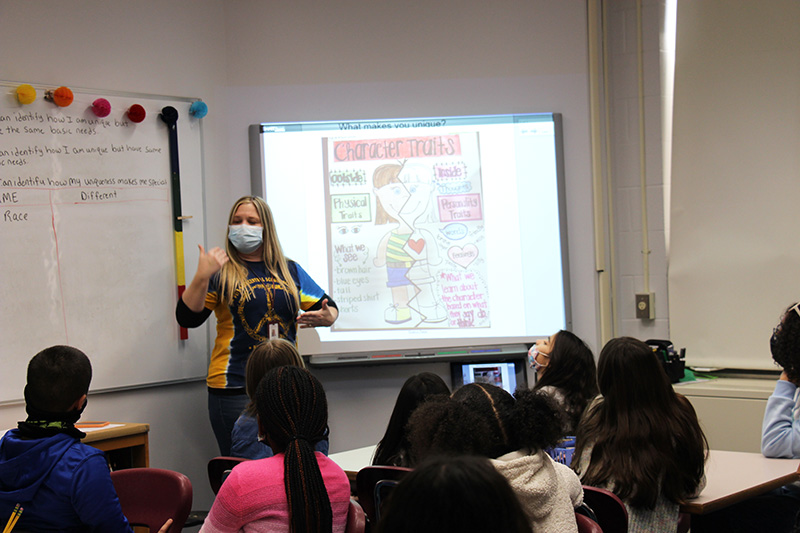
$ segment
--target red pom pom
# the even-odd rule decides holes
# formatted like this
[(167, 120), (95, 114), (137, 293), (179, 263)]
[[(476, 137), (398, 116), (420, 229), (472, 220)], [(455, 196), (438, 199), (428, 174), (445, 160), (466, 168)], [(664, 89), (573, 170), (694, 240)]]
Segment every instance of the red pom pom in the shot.
[(111, 106), (108, 100), (103, 98), (97, 98), (92, 104), (92, 110), (97, 117), (105, 117), (110, 114)]
[(146, 115), (146, 111), (142, 106), (138, 104), (134, 104), (128, 109), (127, 115), (130, 120), (135, 123), (139, 123), (143, 121)]

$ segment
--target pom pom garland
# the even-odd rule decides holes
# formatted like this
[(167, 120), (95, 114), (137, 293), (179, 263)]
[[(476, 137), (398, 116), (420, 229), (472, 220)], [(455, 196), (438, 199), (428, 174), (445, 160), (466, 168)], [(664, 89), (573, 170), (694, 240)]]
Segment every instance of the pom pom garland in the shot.
[(208, 111), (208, 106), (203, 101), (199, 100), (192, 103), (189, 110), (190, 114), (194, 117), (200, 119), (207, 115)]
[(111, 110), (111, 104), (107, 99), (103, 98), (98, 98), (93, 101), (91, 108), (95, 115), (100, 118), (105, 117), (109, 115)]
[(36, 90), (31, 85), (27, 84), (21, 84), (16, 90), (17, 99), (21, 104), (26, 105), (32, 103), (36, 98)]
[(72, 91), (68, 88), (63, 86), (53, 90), (48, 90), (45, 94), (45, 99), (53, 102), (60, 107), (67, 107), (73, 102), (74, 96)]
[(135, 123), (139, 123), (143, 121), (146, 117), (146, 113), (145, 108), (138, 104), (134, 104), (127, 110), (127, 115), (130, 120)]

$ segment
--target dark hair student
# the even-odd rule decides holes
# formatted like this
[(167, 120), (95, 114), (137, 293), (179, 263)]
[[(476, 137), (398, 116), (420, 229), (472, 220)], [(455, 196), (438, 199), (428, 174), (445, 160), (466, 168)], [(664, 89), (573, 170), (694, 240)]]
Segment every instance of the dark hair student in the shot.
[(686, 398), (675, 392), (659, 360), (651, 348), (641, 341), (627, 336), (610, 340), (601, 351), (598, 364), (598, 381), (601, 397), (590, 405), (578, 429), (573, 465), (578, 472), (584, 485), (608, 487), (628, 505), (630, 531), (646, 531), (655, 516), (665, 517), (666, 530), (674, 531), (677, 524), (679, 503), (698, 492), (704, 482), (704, 467), (708, 445), (693, 408)]
[(790, 382), (800, 383), (800, 301), (788, 307), (783, 313), (780, 321), (773, 331), (770, 341), (770, 348), (772, 357), (776, 364), (782, 367)]
[[(81, 442), (86, 435), (75, 426), (87, 404), (87, 396), (92, 376), (92, 368), (89, 358), (80, 350), (71, 346), (57, 345), (43, 349), (30, 360), (27, 369), (27, 381), (24, 391), (27, 419), (5, 433), (0, 441), (0, 516), (4, 521), (16, 509), (20, 510), (18, 530), (33, 531), (99, 531), (111, 533), (130, 533), (131, 529), (122, 509), (111, 478), (106, 458), (102, 451)], [(168, 519), (158, 532), (165, 533), (171, 527), (172, 519)]]
[(565, 330), (561, 330), (549, 338), (538, 341), (532, 349), (534, 357), (538, 354), (537, 362), (533, 365), (537, 368), (537, 380), (533, 390), (540, 390), (555, 399), (565, 416), (563, 435), (573, 435), (585, 408), (598, 392), (596, 380), (596, 366), (593, 354), (587, 345), (573, 333)]
[(406, 431), (406, 426), (412, 412), (425, 400), (435, 395), (449, 395), (450, 391), (447, 385), (441, 377), (431, 372), (424, 372), (411, 376), (406, 380), (399, 393), (384, 435), (377, 446), (372, 464), (377, 465), (402, 466), (409, 466), (410, 462), (408, 455), (409, 446)]
[(576, 528), (574, 508), (583, 502), (583, 494), (579, 478), (568, 466), (554, 462), (544, 450), (559, 441), (562, 423), (551, 398), (537, 391), (518, 389), (513, 397), (502, 388), (486, 383), (472, 383), (457, 389), (450, 398), (434, 399), (424, 403), (412, 414), (408, 427), (412, 456), (417, 463), (436, 456), (476, 455), (490, 458), (495, 469), (507, 479), (527, 515), (534, 530), (558, 533), (574, 532)]
[(375, 533), (530, 533), (531, 528), (517, 498), (505, 478), (495, 470), (486, 458), (474, 457), (446, 457), (440, 456), (427, 461), (403, 478), (391, 493)]
[(270, 370), (264, 377), (256, 390), (256, 403), (260, 430), (275, 453), (272, 457), (238, 463), (220, 489), (203, 527), (204, 531), (236, 531), (251, 523), (258, 522), (256, 529), (319, 533), (343, 530), (346, 522), (350, 499), (350, 483), (343, 470), (323, 454), (314, 450), (315, 444), (324, 437), (328, 421), (327, 402), (325, 392), (321, 384), (308, 370), (295, 366), (283, 366)]

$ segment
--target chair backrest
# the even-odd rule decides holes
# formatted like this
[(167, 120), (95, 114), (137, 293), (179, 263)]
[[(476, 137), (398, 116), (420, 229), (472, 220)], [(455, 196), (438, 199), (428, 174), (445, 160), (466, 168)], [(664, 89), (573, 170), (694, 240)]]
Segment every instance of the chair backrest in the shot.
[(374, 520), (376, 524), (380, 519), (382, 506), (384, 501), (389, 495), (389, 494), (399, 482), (398, 480), (379, 480), (376, 484), (373, 491), (374, 496), (373, 500), (374, 504), (375, 517)]
[(211, 459), (207, 465), (207, 469), (209, 481), (212, 490), (215, 495), (217, 494), (226, 476), (226, 472), (228, 472), (236, 465), (241, 462), (250, 460), (246, 458), (225, 456), (218, 456)]
[(346, 526), (345, 533), (365, 533), (366, 529), (366, 516), (361, 506), (352, 497), (350, 501)]
[(598, 523), (593, 520), (584, 514), (577, 513), (575, 514), (578, 531), (578, 533), (603, 533), (603, 530)]
[(156, 533), (169, 518), (174, 519), (169, 531), (181, 531), (191, 510), (193, 494), (191, 482), (187, 476), (176, 471), (154, 468), (130, 468), (111, 472), (111, 478), (118, 496), (123, 513), (131, 524), (148, 527), (152, 533)]
[(625, 506), (618, 496), (605, 489), (583, 485), (584, 497), (584, 503), (591, 508), (597, 518), (597, 522), (605, 533), (627, 533), (628, 527), (628, 514)]
[(381, 482), (389, 480), (398, 481), (411, 470), (410, 468), (389, 466), (367, 466), (362, 468), (357, 472), (356, 479), (356, 491), (359, 503), (363, 509), (368, 520), (373, 524), (377, 523), (378, 515), (376, 512), (375, 491), (377, 485)]

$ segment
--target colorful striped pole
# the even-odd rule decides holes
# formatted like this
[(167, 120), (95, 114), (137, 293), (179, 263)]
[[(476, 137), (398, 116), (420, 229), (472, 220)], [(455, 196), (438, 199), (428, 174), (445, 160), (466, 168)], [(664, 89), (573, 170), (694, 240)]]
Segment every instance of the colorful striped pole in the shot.
[[(158, 117), (168, 126), (171, 178), (172, 208), (173, 214), (176, 269), (178, 292), (179, 299), (185, 290), (185, 269), (184, 265), (182, 221), (184, 218), (181, 210), (180, 181), (177, 128), (178, 112), (174, 107), (165, 106)], [(188, 330), (180, 326), (180, 340), (188, 340)]]

